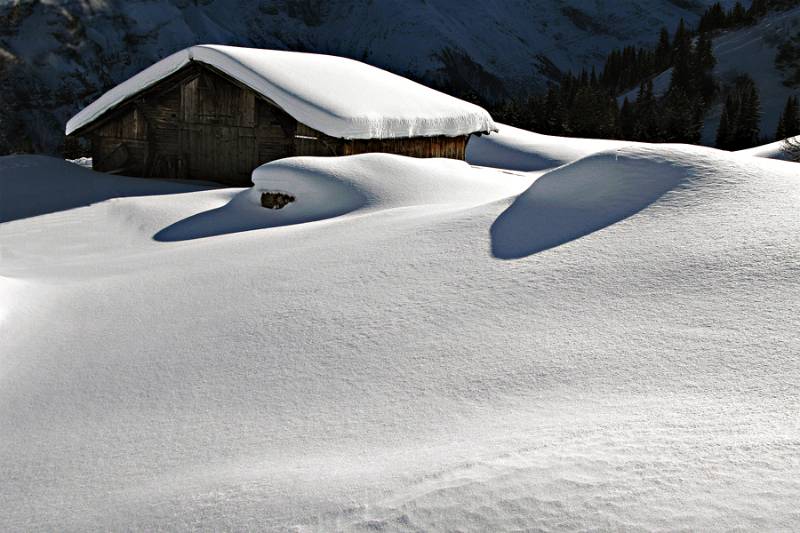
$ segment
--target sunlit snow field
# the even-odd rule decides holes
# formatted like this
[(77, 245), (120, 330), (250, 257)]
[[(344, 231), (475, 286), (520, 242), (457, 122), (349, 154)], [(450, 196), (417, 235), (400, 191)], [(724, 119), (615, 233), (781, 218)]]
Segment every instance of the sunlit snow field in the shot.
[[(57, 159), (33, 156), (0, 157), (0, 530), (150, 530), (157, 529), (346, 531), (651, 530), (797, 530), (800, 520), (800, 165), (706, 148), (551, 138), (501, 125), (501, 132), (471, 140), (467, 161), (421, 160), (378, 154), (323, 159), (299, 158), (273, 162), (254, 173), (254, 191), (103, 175)], [(259, 190), (288, 190), (298, 201), (277, 212), (258, 206)]]

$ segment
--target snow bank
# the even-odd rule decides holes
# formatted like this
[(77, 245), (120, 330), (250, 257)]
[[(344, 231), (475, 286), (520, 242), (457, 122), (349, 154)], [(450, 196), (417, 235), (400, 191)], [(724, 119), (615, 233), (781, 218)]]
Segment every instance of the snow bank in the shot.
[(535, 133), (503, 124), (498, 124), (499, 132), (486, 136), (471, 136), (467, 147), (466, 160), (472, 164), (490, 167), (522, 171), (536, 171), (552, 168), (575, 161), (592, 153), (628, 145), (633, 143), (623, 141), (582, 139), (569, 139)]
[(173, 193), (199, 190), (206, 187), (200, 185), (147, 179), (112, 176), (92, 171), (77, 164), (50, 157), (21, 155), (0, 157), (0, 223), (74, 208), (118, 197)]
[[(365, 213), (400, 208), (435, 206), (440, 209), (466, 208), (515, 195), (530, 181), (513, 175), (499, 181), (494, 174), (471, 167), (463, 161), (447, 159), (424, 159), (378, 153), (343, 157), (298, 157), (279, 160), (262, 165), (253, 172), (253, 187), (240, 193), (226, 205), (191, 217), (167, 227), (155, 236), (158, 241), (184, 240), (250, 230), (299, 224), (333, 218), (352, 212)], [(279, 192), (294, 196), (296, 200), (280, 210), (265, 209), (259, 204), (262, 192)]]
[[(651, 205), (667, 193), (680, 186), (705, 187), (727, 169), (735, 170), (719, 151), (697, 147), (670, 145), (638, 145), (597, 153), (543, 175), (500, 216), (492, 227), (492, 249), (495, 256), (501, 258), (519, 258), (554, 247), (606, 227), (632, 215)], [(703, 176), (713, 161), (718, 167), (714, 177), (704, 177), (702, 183), (696, 182), (697, 176)]]
[(261, 191), (274, 191), (285, 192), (296, 196), (297, 201), (281, 211), (320, 214), (329, 210), (343, 212), (358, 204), (363, 210), (370, 211), (414, 206), (451, 205), (462, 207), (482, 204), (515, 194), (525, 180), (515, 176), (499, 181), (495, 174), (473, 168), (463, 161), (440, 158), (417, 158), (381, 153), (372, 153), (334, 158), (300, 157), (285, 159), (265, 164), (254, 171), (252, 195), (255, 202)]
[[(784, 141), (777, 141), (772, 143), (743, 150), (735, 152), (742, 155), (788, 161), (790, 161), (783, 149), (784, 145)], [(793, 138), (800, 144), (800, 136)]]
[(495, 126), (488, 112), (479, 107), (361, 62), (334, 56), (217, 45), (196, 45), (178, 52), (158, 62), (107, 92), (68, 121), (65, 131), (68, 135), (96, 119), (125, 100), (177, 71), (192, 61), (211, 65), (271, 100), (300, 122), (333, 137), (353, 139), (428, 136), (456, 136), (493, 131)]
[[(800, 251), (800, 185), (797, 164), (680, 146), (648, 146), (595, 154), (543, 177), (512, 207), (503, 194), (524, 192), (530, 181), (497, 169), (387, 157), (284, 161), (262, 169), (263, 186), (299, 189), (290, 178), (307, 178), (310, 195), (333, 179), (358, 202), (353, 211), (321, 221), (173, 243), (152, 240), (155, 230), (120, 240), (121, 224), (159, 228), (227, 204), (233, 198), (268, 216), (288, 216), (295, 203), (278, 212), (257, 207), (256, 198), (236, 189), (132, 197), (0, 224), (0, 307), (7, 310), (0, 329), (0, 531), (233, 530), (301, 531), (572, 530), (797, 530), (800, 487), (798, 455)], [(529, 226), (553, 227), (592, 218), (608, 222), (645, 204), (639, 212), (553, 249), (510, 262), (492, 256), (495, 220), (519, 209), (513, 230), (537, 240)], [(525, 206), (547, 211), (549, 222)]]

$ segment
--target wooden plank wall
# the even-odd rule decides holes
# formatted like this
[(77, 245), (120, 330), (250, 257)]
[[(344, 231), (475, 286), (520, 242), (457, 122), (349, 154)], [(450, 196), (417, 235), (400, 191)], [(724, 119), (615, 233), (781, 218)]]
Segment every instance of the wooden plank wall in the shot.
[(249, 185), (251, 171), (259, 163), (254, 128), (256, 122), (254, 92), (246, 91), (209, 71), (203, 70), (199, 76), (181, 85), (181, 118), (180, 122), (182, 150), (187, 154), (187, 175), (192, 178), (212, 180), (235, 185)]
[(343, 155), (352, 155), (371, 152), (381, 152), (421, 158), (429, 158), (436, 157), (458, 159), (465, 160), (465, 150), (469, 136), (450, 137), (439, 136), (435, 137), (426, 137), (391, 139), (350, 140), (344, 142), (342, 151)]
[(96, 170), (107, 172), (118, 172), (125, 171), (133, 175), (141, 175), (144, 171), (144, 163), (147, 153), (147, 132), (146, 123), (140, 110), (135, 107), (131, 106), (115, 120), (109, 121), (103, 124), (94, 131), (92, 136), (93, 166)]
[(249, 186), (252, 169), (266, 162), (295, 155), (320, 156), (349, 155), (371, 152), (382, 152), (418, 157), (440, 157), (464, 159), (468, 136), (362, 140), (347, 140), (331, 137), (298, 122), (286, 113), (251, 90), (231, 80), (209, 67), (192, 64), (146, 91), (94, 126), (91, 132), (95, 170), (116, 171), (136, 176), (201, 179), (239, 186)]
[(444, 136), (388, 139), (345, 140), (328, 136), (303, 124), (298, 123), (295, 141), (295, 155), (322, 156), (345, 155), (354, 155), (364, 153), (379, 152), (423, 158), (441, 157), (443, 158), (464, 159), (466, 146), (469, 136), (449, 137)]
[(294, 140), (294, 154), (300, 156), (332, 156), (343, 155), (343, 140), (328, 136), (302, 123), (298, 123), (296, 133)]
[(266, 162), (294, 155), (294, 140), (299, 124), (290, 116), (278, 108), (259, 98), (256, 102), (256, 119), (255, 136), (257, 144), (257, 165)]

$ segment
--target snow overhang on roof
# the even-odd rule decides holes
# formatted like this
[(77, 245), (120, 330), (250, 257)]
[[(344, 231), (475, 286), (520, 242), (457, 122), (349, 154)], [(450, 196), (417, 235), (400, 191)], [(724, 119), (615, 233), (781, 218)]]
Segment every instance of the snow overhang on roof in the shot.
[(349, 139), (394, 138), (429, 136), (457, 136), (498, 130), (489, 113), (480, 107), (426, 87), (405, 78), (354, 60), (327, 55), (215, 45), (197, 45), (178, 52), (158, 62), (108, 91), (69, 120), (65, 129), (68, 135), (93, 122), (113, 108), (182, 68), (192, 61), (208, 64), (272, 101), (300, 122), (330, 136)]

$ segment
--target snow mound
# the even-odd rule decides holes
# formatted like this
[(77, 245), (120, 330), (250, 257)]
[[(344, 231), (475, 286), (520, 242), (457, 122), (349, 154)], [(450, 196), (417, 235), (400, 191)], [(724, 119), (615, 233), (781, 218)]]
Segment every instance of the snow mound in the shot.
[(4, 222), (66, 210), (120, 197), (176, 193), (204, 189), (203, 185), (115, 176), (94, 172), (81, 166), (60, 159), (42, 156), (19, 155), (0, 157), (0, 222)]
[[(466, 206), (478, 205), (515, 194), (522, 180), (517, 177), (499, 181), (495, 174), (481, 171), (460, 160), (429, 158), (415, 158), (391, 154), (372, 153), (333, 158), (303, 157), (285, 159), (265, 164), (253, 172), (253, 199), (262, 191), (286, 192), (297, 196), (297, 201), (285, 209), (288, 214), (293, 209), (302, 210), (307, 204), (312, 209), (340, 211), (349, 210), (357, 203), (366, 210), (371, 210), (436, 204)], [(350, 191), (352, 197), (346, 198), (345, 190)], [(313, 198), (314, 208), (308, 204)]]
[[(638, 145), (597, 153), (543, 175), (506, 210), (492, 226), (492, 249), (495, 256), (501, 258), (518, 258), (557, 246), (608, 226), (633, 215), (657, 202), (668, 193), (683, 189), (681, 196), (686, 202), (712, 202), (715, 196), (709, 189), (742, 176), (743, 172), (729, 156), (712, 149), (679, 145)], [(693, 195), (703, 189), (697, 198)]]
[[(194, 215), (166, 228), (155, 235), (155, 239), (163, 241), (184, 240), (265, 228), (293, 225), (330, 219), (354, 212), (361, 214), (390, 209), (435, 206), (446, 209), (458, 209), (472, 207), (518, 194), (530, 181), (513, 175), (499, 181), (494, 173), (471, 167), (463, 161), (447, 159), (422, 159), (382, 153), (371, 153), (345, 157), (300, 157), (283, 159), (262, 165), (253, 172), (254, 187), (241, 192), (224, 206)], [(296, 200), (279, 210), (264, 209), (259, 202), (263, 192), (277, 192), (292, 195)]]
[(632, 144), (625, 141), (584, 139), (565, 140), (565, 138), (539, 134), (503, 124), (498, 124), (498, 132), (490, 135), (472, 136), (467, 146), (466, 159), (472, 164), (496, 168), (523, 171), (537, 171), (552, 168), (575, 161), (590, 154), (604, 150), (614, 149)]
[(353, 139), (374, 138), (396, 138), (422, 136), (459, 136), (477, 132), (490, 132), (496, 128), (488, 112), (477, 106), (426, 87), (407, 79), (357, 61), (328, 55), (216, 45), (197, 45), (177, 52), (151, 66), (110, 90), (69, 120), (65, 128), (68, 135), (95, 120), (114, 107), (194, 61), (210, 65), (271, 100), (300, 122), (333, 137)]
[[(778, 141), (771, 143), (735, 152), (742, 155), (772, 159), (787, 161), (790, 161), (783, 148), (784, 146), (784, 141)], [(800, 143), (800, 136), (793, 138)]]
[[(331, 186), (351, 200), (352, 211), (316, 222), (168, 244), (150, 238), (159, 228), (235, 201), (231, 215), (250, 207), (263, 221), (301, 210), (305, 194), (279, 212), (258, 207), (257, 192), (231, 189), (124, 198), (0, 225), (0, 473), (0, 531), (101, 530), (435, 531), (443, 528), (484, 531), (797, 529), (800, 470), (798, 458), (800, 250), (800, 183), (796, 164), (682, 146), (642, 146), (595, 154), (545, 175), (508, 210), (519, 218), (501, 237), (520, 231), (529, 242), (539, 237), (529, 226), (583, 215), (611, 221), (603, 206), (621, 215), (648, 204), (634, 216), (524, 260), (502, 261), (488, 253), (499, 233), (489, 229), (533, 179), (453, 161), (413, 160), (376, 154), (349, 158), (276, 162), (259, 170), (260, 186), (320, 194)], [(577, 199), (560, 193), (557, 181), (576, 190)], [(119, 230), (144, 224), (130, 239)], [(531, 206), (554, 215), (538, 219)]]

